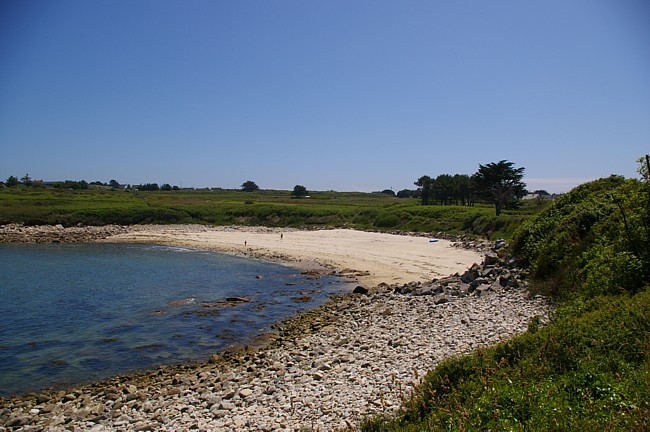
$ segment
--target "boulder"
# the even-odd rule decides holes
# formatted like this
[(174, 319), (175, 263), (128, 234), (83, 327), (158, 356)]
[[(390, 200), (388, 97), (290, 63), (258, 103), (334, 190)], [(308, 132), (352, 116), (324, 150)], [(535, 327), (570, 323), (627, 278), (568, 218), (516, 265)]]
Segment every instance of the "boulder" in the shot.
[(226, 300), (228, 302), (236, 303), (245, 302), (250, 302), (251, 300), (250, 298), (246, 297), (227, 297)]
[(496, 265), (499, 261), (498, 255), (495, 253), (489, 253), (487, 254), (486, 254), (484, 259), (483, 264), (484, 267)]
[(483, 284), (479, 286), (478, 286), (474, 292), (475, 295), (482, 296), (487, 295), (491, 290), (491, 285), (487, 284)]
[(353, 291), (353, 293), (367, 295), (369, 291), (368, 289), (364, 287), (359, 285)]
[(513, 278), (510, 272), (506, 270), (500, 274), (499, 278), (499, 282), (500, 286), (504, 287), (508, 286), (508, 285)]
[(470, 283), (471, 292), (472, 291), (482, 284), (488, 284), (490, 283), (488, 278), (484, 277), (479, 277), (475, 279)]
[(478, 277), (478, 272), (475, 273), (472, 269), (468, 269), (461, 277), (461, 281), (464, 283), (468, 284)]
[(434, 297), (434, 304), (438, 305), (450, 302), (450, 301), (446, 295), (444, 294), (439, 294)]
[(480, 277), (488, 277), (492, 276), (496, 274), (496, 267), (492, 265), (488, 266), (484, 266), (481, 270), (479, 274)]
[(452, 276), (444, 278), (443, 278), (437, 281), (440, 285), (444, 287), (451, 283), (454, 283), (459, 281), (459, 280), (458, 276)]
[(458, 289), (461, 296), (464, 296), (472, 292), (473, 290), (472, 285), (470, 284), (465, 283), (461, 283)]

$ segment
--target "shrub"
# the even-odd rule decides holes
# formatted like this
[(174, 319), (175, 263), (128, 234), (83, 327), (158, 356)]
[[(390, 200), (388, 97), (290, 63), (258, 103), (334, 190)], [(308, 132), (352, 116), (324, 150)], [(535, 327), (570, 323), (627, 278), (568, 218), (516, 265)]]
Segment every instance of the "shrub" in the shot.
[(394, 213), (381, 213), (375, 218), (374, 225), (380, 228), (392, 228), (396, 227), (401, 224), (401, 220), (399, 216)]
[(646, 249), (640, 246), (647, 244), (650, 227), (648, 220), (648, 200), (647, 185), (635, 180), (627, 180), (617, 177), (610, 177), (579, 186), (540, 213), (523, 224), (516, 234), (513, 249), (522, 264), (531, 266), (533, 278), (549, 293), (555, 296), (572, 295), (576, 294), (591, 296), (603, 293), (613, 293), (625, 290), (638, 291), (650, 275), (650, 258)]

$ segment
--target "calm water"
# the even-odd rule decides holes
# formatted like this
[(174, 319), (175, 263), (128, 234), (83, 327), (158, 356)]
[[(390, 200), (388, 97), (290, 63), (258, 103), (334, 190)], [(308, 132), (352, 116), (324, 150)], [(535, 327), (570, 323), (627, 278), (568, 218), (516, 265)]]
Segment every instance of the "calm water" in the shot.
[[(343, 284), (330, 277), (311, 280), (293, 268), (209, 252), (153, 245), (107, 244), (63, 244), (29, 245), (12, 244), (0, 246), (0, 396), (95, 380), (130, 371), (186, 361), (207, 359), (212, 353), (269, 329), (272, 323), (287, 318), (300, 309), (323, 303), (329, 295), (343, 291)], [(226, 307), (221, 302), (227, 297), (248, 297), (252, 301)], [(307, 295), (312, 301), (302, 303)]]

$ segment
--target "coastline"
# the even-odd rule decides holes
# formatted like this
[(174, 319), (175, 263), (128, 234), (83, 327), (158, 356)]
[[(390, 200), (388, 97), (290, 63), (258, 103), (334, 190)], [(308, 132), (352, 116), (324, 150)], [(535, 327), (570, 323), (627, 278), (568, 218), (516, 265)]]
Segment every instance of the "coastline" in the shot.
[[(399, 250), (404, 261), (417, 256), (420, 247), (432, 246), (425, 237), (416, 248), (409, 240), (363, 233), (358, 240), (350, 229), (330, 232), (339, 247), (347, 239), (356, 254), (370, 255), (372, 259), (351, 259), (345, 248), (334, 249), (319, 257), (301, 236), (302, 231), (281, 229), (186, 226), (145, 226), (116, 228), (113, 235), (98, 235), (95, 241), (153, 243), (193, 247), (283, 262), (298, 266), (320, 265), (356, 278), (365, 285), (372, 286), (367, 295), (349, 293), (335, 297), (324, 305), (277, 324), (277, 333), (259, 336), (253, 349), (226, 351), (203, 363), (159, 367), (156, 371), (131, 374), (58, 392), (46, 392), (1, 400), (0, 419), (7, 428), (66, 430), (72, 428), (97, 431), (120, 430), (182, 430), (192, 428), (215, 430), (293, 430), (301, 428), (332, 430), (353, 426), (362, 416), (395, 411), (422, 375), (444, 358), (492, 344), (525, 331), (533, 316), (547, 317), (547, 305), (542, 298), (529, 298), (524, 286), (515, 288), (496, 284), (494, 290), (441, 303), (435, 297), (400, 294), (396, 288), (405, 283), (386, 259), (395, 261), (395, 251)], [(404, 276), (415, 287), (432, 278), (417, 265)], [(406, 249), (388, 246), (391, 254), (381, 255), (381, 239), (406, 240)], [(317, 247), (327, 248), (331, 238), (316, 230)], [(449, 255), (458, 250), (449, 244)], [(462, 272), (474, 263), (469, 263), (457, 272)], [(241, 243), (242, 236), (246, 238), (246, 248)]]
[(482, 254), (475, 250), (458, 247), (452, 240), (438, 239), (434, 244), (426, 237), (362, 231), (347, 229), (303, 230), (284, 228), (246, 227), (235, 226), (211, 227), (201, 225), (144, 225), (130, 227), (125, 231), (108, 237), (102, 241), (119, 242), (153, 243), (196, 248), (284, 263), (303, 268), (318, 266), (356, 278), (368, 288), (384, 283), (390, 284), (428, 281), (463, 271), (473, 264), (482, 262)]

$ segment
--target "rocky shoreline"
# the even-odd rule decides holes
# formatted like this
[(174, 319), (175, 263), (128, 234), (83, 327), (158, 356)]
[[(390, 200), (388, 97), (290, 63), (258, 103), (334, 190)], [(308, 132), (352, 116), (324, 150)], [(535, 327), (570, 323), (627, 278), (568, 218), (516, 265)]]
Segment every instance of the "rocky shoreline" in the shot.
[(543, 324), (548, 318), (548, 305), (542, 297), (529, 297), (525, 273), (500, 260), (495, 254), (488, 254), (482, 263), (473, 266), (464, 273), (426, 283), (395, 285), (382, 284), (369, 290), (361, 287), (354, 293), (337, 296), (325, 305), (278, 324), (274, 334), (264, 337), (261, 349), (245, 349), (217, 354), (207, 363), (160, 367), (156, 371), (119, 377), (62, 391), (51, 391), (0, 400), (0, 431), (72, 430), (107, 431), (115, 430), (156, 431), (220, 430), (227, 431), (291, 431), (305, 429), (328, 431), (353, 427), (363, 416), (394, 412), (424, 374), (445, 358), (490, 345), (526, 331), (531, 320), (538, 316)]
[(0, 243), (54, 243), (91, 242), (101, 240), (113, 235), (124, 233), (129, 230), (129, 226), (114, 225), (65, 227), (62, 225), (49, 225), (27, 226), (20, 224), (9, 224), (5, 225), (0, 225)]

